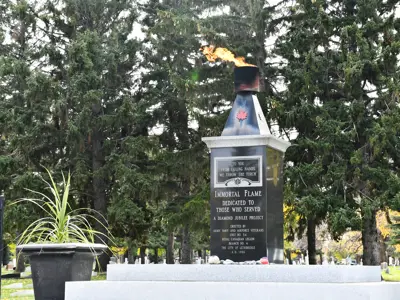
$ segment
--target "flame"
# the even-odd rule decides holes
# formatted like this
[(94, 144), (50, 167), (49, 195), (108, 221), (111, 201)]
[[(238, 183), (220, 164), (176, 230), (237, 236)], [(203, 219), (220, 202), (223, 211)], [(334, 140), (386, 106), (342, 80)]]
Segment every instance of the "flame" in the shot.
[(229, 49), (218, 47), (216, 49), (216, 47), (212, 45), (210, 46), (204, 46), (200, 49), (206, 57), (210, 62), (215, 62), (218, 58), (224, 61), (234, 62), (237, 67), (248, 66), (256, 66), (245, 62), (245, 58), (243, 57), (235, 57), (233, 53), (228, 50)]

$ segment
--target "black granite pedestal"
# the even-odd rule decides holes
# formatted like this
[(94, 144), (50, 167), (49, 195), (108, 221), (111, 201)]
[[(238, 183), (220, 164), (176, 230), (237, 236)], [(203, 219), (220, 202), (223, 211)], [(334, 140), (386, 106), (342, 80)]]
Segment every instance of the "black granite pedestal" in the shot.
[(284, 260), (283, 253), (283, 185), (282, 174), (284, 153), (290, 143), (272, 136), (269, 132), (257, 98), (253, 93), (239, 93), (236, 98), (221, 137), (202, 138), (211, 150), (210, 160), (211, 166), (210, 186), (211, 194), (210, 200), (211, 208), (211, 255), (215, 255), (224, 260), (228, 259), (238, 262), (253, 260), (258, 260), (263, 257), (268, 257), (270, 263), (282, 264)]

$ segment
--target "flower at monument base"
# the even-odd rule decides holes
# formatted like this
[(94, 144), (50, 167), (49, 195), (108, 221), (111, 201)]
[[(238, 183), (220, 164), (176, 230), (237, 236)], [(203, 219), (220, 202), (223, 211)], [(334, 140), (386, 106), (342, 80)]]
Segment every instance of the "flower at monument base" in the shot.
[(266, 265), (270, 264), (269, 263), (269, 261), (267, 257), (264, 257), (260, 259), (261, 264)]
[(232, 261), (233, 260), (228, 259), (222, 262), (224, 263), (222, 264), (227, 265), (232, 265), (236, 263)]
[(210, 256), (209, 259), (209, 264), (220, 264), (220, 260), (218, 256)]

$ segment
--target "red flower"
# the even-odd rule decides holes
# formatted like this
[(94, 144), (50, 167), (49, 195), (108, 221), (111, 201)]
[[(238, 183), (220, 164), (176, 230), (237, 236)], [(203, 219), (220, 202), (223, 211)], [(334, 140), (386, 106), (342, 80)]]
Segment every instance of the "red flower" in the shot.
[(248, 114), (247, 113), (247, 112), (243, 110), (239, 110), (236, 116), (236, 117), (239, 121), (243, 121), (243, 120), (247, 119)]

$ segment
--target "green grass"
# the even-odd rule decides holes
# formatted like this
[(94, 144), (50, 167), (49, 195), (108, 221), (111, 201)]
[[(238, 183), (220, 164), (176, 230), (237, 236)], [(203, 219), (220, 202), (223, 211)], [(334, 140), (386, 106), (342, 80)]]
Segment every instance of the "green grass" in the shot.
[[(30, 279), (2, 279), (1, 285), (2, 285), (1, 295), (1, 299), (11, 299), (30, 300), (34, 300), (34, 297), (11, 297), (10, 295), (15, 292), (20, 290), (27, 289), (31, 289), (29, 288), (25, 288), (27, 285), (32, 284), (32, 280)], [(23, 289), (3, 289), (3, 287), (7, 285), (13, 284), (15, 283), (22, 283), (24, 287)]]
[(389, 270), (390, 274), (388, 274), (384, 271), (382, 272), (382, 276), (385, 281), (400, 281), (400, 267), (389, 267)]
[[(29, 289), (33, 289), (25, 286), (32, 284), (32, 279), (2, 279), (1, 284), (3, 288), (4, 286), (16, 283), (22, 283), (24, 287), (23, 289), (4, 289), (2, 288), (1, 293), (1, 299), (5, 300), (9, 299), (30, 300), (35, 300), (33, 296), (25, 297), (11, 297), (10, 295), (15, 292), (20, 290)], [(92, 280), (103, 280), (107, 279), (105, 274), (100, 274), (100, 275), (92, 277)]]

